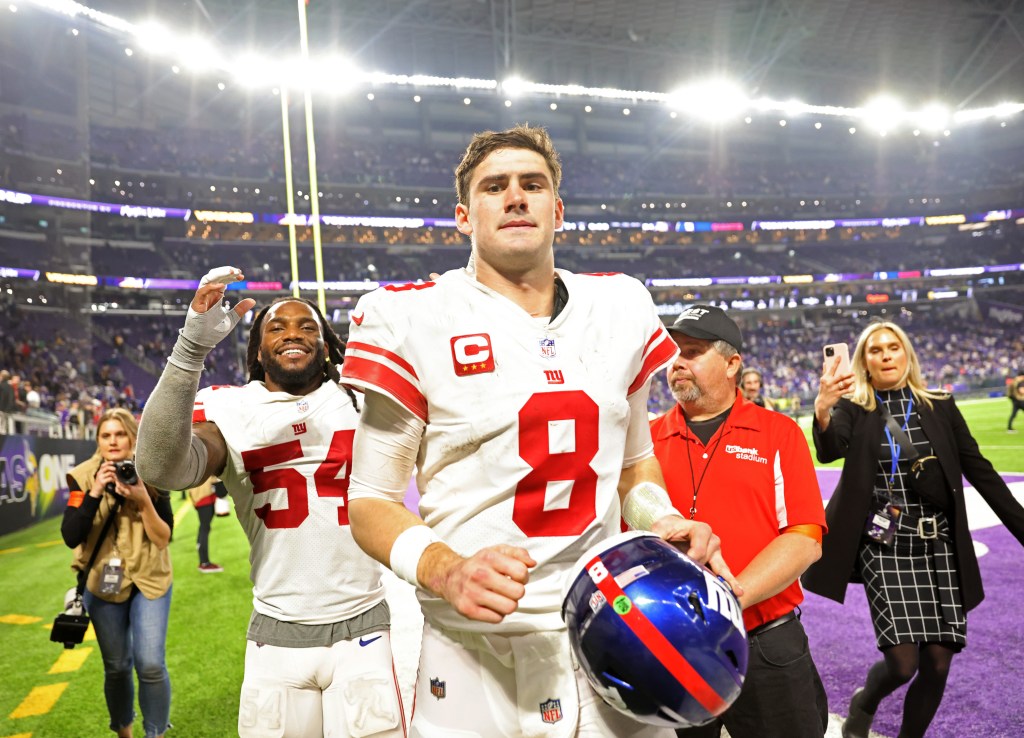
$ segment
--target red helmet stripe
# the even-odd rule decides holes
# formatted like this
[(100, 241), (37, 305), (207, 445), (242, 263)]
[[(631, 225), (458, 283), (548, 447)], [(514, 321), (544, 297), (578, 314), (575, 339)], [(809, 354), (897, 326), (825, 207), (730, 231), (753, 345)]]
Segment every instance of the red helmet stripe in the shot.
[[(595, 582), (598, 589), (605, 597), (608, 603), (630, 629), (659, 661), (698, 702), (709, 713), (716, 716), (724, 712), (728, 704), (642, 612), (639, 607), (633, 606), (626, 612), (621, 612), (613, 605), (619, 597), (629, 598), (610, 574)], [(590, 571), (596, 562), (602, 561), (600, 556), (596, 556), (587, 565), (586, 569)]]

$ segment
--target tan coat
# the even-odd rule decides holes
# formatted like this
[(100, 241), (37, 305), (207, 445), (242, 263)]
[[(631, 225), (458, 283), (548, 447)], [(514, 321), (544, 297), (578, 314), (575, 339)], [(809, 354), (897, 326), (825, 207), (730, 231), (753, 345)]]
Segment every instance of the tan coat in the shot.
[[(129, 598), (133, 584), (150, 600), (164, 595), (172, 583), (172, 567), (168, 548), (160, 549), (146, 535), (141, 514), (135, 503), (125, 500), (117, 513), (117, 517), (100, 546), (99, 553), (89, 573), (86, 586), (93, 595), (110, 602), (124, 602)], [(84, 570), (115, 502), (114, 495), (104, 494), (86, 541), (74, 549), (73, 570)], [(103, 566), (114, 556), (120, 557), (125, 571), (121, 591), (116, 595), (99, 595)], [(96, 474), (102, 462), (98, 457), (94, 457), (72, 469), (68, 474), (69, 483), (73, 480), (86, 494), (91, 488)]]

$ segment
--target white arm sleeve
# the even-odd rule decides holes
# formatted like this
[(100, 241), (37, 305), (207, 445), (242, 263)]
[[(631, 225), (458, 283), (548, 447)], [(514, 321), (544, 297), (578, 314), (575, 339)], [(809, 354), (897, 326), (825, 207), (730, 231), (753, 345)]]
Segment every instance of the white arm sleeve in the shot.
[(653, 451), (653, 443), (650, 431), (650, 425), (647, 408), (651, 379), (647, 380), (642, 387), (629, 396), (630, 414), (624, 455), (623, 468), (627, 468), (652, 455)]
[(414, 470), (420, 443), (425, 427), (425, 423), (399, 403), (378, 392), (367, 391), (353, 448), (352, 473), (350, 478), (349, 499), (372, 498), (403, 503), (410, 478)]

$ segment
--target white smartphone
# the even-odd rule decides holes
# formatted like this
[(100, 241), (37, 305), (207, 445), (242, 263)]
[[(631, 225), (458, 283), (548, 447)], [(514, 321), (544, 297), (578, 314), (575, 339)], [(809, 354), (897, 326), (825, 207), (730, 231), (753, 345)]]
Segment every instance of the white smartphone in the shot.
[(836, 370), (836, 376), (845, 376), (853, 373), (847, 344), (842, 343), (824, 345), (823, 353), (826, 364), (830, 363), (837, 355), (839, 358), (839, 364)]

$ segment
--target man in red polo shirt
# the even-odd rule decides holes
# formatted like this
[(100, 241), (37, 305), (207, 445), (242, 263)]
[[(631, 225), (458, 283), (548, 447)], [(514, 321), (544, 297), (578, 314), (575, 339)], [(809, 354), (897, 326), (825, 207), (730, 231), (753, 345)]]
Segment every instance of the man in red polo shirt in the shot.
[(677, 735), (692, 738), (720, 735), (723, 723), (733, 738), (776, 736), (821, 738), (828, 725), (826, 696), (798, 616), (803, 595), (798, 578), (820, 555), (825, 522), (822, 500), (808, 446), (801, 430), (792, 419), (748, 402), (737, 388), (736, 377), (741, 368), (742, 333), (722, 309), (708, 305), (688, 306), (669, 329), (681, 352), (669, 370), (668, 378), (677, 406), (651, 423), (656, 456), (660, 462), (674, 506), (688, 518), (710, 524), (722, 540), (722, 550), (744, 591), (740, 598), (750, 642), (749, 670), (739, 698), (717, 721), (702, 727), (677, 731)]

